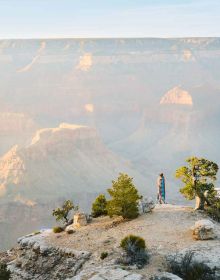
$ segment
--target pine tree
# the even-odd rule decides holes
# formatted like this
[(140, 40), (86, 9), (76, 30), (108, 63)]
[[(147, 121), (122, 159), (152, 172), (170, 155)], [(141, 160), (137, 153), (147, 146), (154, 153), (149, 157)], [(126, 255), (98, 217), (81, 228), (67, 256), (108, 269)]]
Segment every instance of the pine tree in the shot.
[(138, 215), (138, 201), (140, 197), (136, 188), (133, 183), (133, 178), (130, 177), (126, 174), (120, 173), (118, 178), (116, 181), (112, 181), (112, 186), (108, 191), (112, 199), (108, 201), (107, 208), (108, 214), (110, 217), (114, 215), (122, 216), (124, 218), (132, 219), (137, 217)]
[(188, 200), (192, 200), (196, 198), (196, 209), (200, 209), (203, 210), (205, 203), (210, 204), (209, 197), (213, 196), (215, 195), (214, 184), (218, 170), (218, 164), (203, 158), (191, 157), (186, 160), (188, 164), (187, 166), (183, 166), (176, 170), (176, 178), (180, 178), (184, 185), (180, 190), (180, 191)]
[(93, 217), (97, 217), (105, 215), (107, 215), (107, 202), (106, 198), (104, 194), (100, 194), (95, 200), (92, 206), (92, 215)]

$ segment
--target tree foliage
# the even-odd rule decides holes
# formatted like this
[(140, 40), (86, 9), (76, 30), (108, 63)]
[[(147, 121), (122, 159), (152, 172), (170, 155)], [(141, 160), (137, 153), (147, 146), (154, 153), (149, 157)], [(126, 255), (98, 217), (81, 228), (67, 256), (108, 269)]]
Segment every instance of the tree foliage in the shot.
[(10, 274), (11, 274), (9, 270), (7, 269), (7, 265), (4, 263), (0, 263), (0, 280), (6, 280), (10, 279)]
[(106, 198), (104, 194), (100, 194), (95, 200), (93, 204), (92, 205), (92, 215), (93, 217), (97, 217), (107, 215), (107, 202)]
[(197, 197), (200, 201), (200, 205), (198, 208), (204, 209), (204, 203), (206, 202), (209, 204), (208, 196), (214, 196), (214, 184), (218, 170), (218, 164), (203, 158), (191, 157), (186, 160), (188, 166), (183, 166), (176, 170), (176, 178), (180, 179), (184, 184), (180, 191), (187, 199), (191, 200)]
[(111, 217), (114, 215), (122, 216), (124, 218), (132, 219), (137, 217), (138, 215), (138, 201), (140, 197), (136, 188), (134, 184), (133, 183), (133, 178), (130, 177), (126, 174), (120, 173), (118, 178), (116, 181), (112, 181), (112, 186), (108, 191), (111, 197), (111, 199), (107, 204), (107, 211), (109, 216)]
[(76, 210), (74, 211), (78, 210), (78, 207), (76, 206), (74, 206), (73, 202), (69, 200), (68, 200), (63, 203), (62, 207), (58, 208), (53, 210), (53, 216), (55, 216), (57, 221), (62, 221), (66, 223), (70, 222), (69, 221), (69, 214), (71, 210)]

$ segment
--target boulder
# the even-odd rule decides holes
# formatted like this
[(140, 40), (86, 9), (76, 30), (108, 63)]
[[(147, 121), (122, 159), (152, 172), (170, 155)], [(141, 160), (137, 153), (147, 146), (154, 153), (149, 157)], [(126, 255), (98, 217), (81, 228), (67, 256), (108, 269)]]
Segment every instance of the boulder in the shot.
[(196, 222), (194, 226), (192, 227), (193, 233), (193, 235), (194, 239), (199, 240), (204, 240), (215, 239), (216, 237), (215, 230), (215, 226), (213, 222), (207, 219), (203, 219)]
[(86, 226), (88, 224), (87, 219), (87, 215), (83, 213), (78, 213), (74, 215), (74, 219), (73, 226), (76, 227)]
[(150, 212), (154, 209), (155, 205), (155, 203), (152, 198), (149, 198), (145, 196), (146, 197), (144, 197), (140, 199), (138, 204), (139, 214), (149, 213)]
[(162, 272), (164, 273), (160, 273), (152, 277), (151, 276), (151, 280), (181, 280), (183, 279), (178, 276), (168, 272)]
[(65, 231), (68, 233), (73, 233), (77, 230), (74, 229), (76, 229), (74, 225), (75, 224), (72, 224), (68, 226), (65, 228)]

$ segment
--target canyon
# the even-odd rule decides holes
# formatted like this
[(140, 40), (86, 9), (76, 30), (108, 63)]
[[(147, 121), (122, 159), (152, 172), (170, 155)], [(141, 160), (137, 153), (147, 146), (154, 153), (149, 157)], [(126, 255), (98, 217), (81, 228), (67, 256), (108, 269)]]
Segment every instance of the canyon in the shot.
[[(0, 249), (9, 247), (15, 243), (18, 236), (37, 229), (50, 227), (53, 223), (50, 212), (65, 199), (70, 198), (85, 211), (90, 211), (91, 202), (97, 194), (107, 189), (120, 172), (125, 172), (134, 177), (135, 183), (140, 192), (155, 197), (155, 183), (158, 173), (162, 172), (166, 175), (168, 200), (172, 203), (185, 203), (179, 192), (180, 185), (176, 182), (173, 175), (176, 168), (183, 164), (186, 157), (193, 155), (206, 157), (220, 164), (220, 152), (217, 148), (220, 134), (220, 38), (142, 39), (46, 39), (24, 40), (0, 40), (0, 72), (1, 76), (0, 91), (0, 232), (1, 241)], [(22, 217), (26, 217), (29, 222), (25, 221), (20, 224)], [(8, 212), (12, 213), (9, 218)]]

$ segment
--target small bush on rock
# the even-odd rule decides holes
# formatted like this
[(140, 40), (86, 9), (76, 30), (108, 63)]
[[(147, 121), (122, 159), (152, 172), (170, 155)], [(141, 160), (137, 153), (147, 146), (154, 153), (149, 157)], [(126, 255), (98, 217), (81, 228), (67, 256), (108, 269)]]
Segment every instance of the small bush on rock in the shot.
[(54, 209), (52, 215), (55, 216), (57, 221), (61, 221), (65, 222), (66, 225), (70, 224), (69, 223), (69, 214), (71, 210), (73, 210), (77, 211), (78, 209), (78, 207), (76, 206), (74, 206), (73, 202), (69, 200), (68, 200), (64, 202), (61, 208)]
[(61, 227), (54, 227), (53, 230), (54, 233), (60, 233), (64, 231), (65, 230)]
[(101, 194), (95, 199), (95, 200), (92, 206), (92, 217), (97, 218), (95, 217), (103, 216), (107, 215), (107, 201), (105, 195)]
[(138, 215), (138, 201), (140, 197), (136, 188), (133, 183), (133, 178), (130, 177), (126, 174), (120, 173), (118, 178), (117, 181), (113, 181), (112, 184), (112, 188), (107, 190), (109, 193), (112, 199), (107, 203), (107, 208), (108, 214), (111, 218), (114, 215), (121, 216), (125, 219), (133, 219), (137, 217)]
[(6, 280), (10, 279), (10, 274), (11, 274), (9, 270), (7, 269), (7, 265), (3, 263), (0, 263), (0, 280)]
[(138, 268), (142, 268), (145, 264), (147, 264), (149, 259), (149, 255), (147, 251), (146, 250), (146, 245), (144, 239), (138, 236), (131, 235), (127, 235), (124, 239), (121, 240), (120, 246), (125, 252), (125, 256), (120, 260), (118, 261), (122, 263), (122, 264), (131, 265), (136, 264)]
[(100, 256), (101, 261), (102, 260), (104, 259), (108, 256), (108, 252), (102, 252)]
[(193, 252), (189, 252), (185, 254), (181, 260), (177, 260), (177, 258), (175, 257), (169, 260), (169, 263), (168, 268), (170, 272), (177, 275), (183, 279), (184, 280), (215, 280), (215, 269), (213, 269), (209, 268), (206, 264), (202, 262), (198, 262), (194, 260), (193, 259)]

